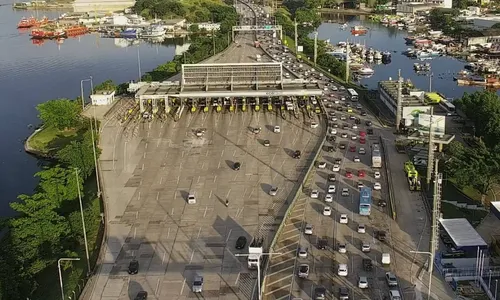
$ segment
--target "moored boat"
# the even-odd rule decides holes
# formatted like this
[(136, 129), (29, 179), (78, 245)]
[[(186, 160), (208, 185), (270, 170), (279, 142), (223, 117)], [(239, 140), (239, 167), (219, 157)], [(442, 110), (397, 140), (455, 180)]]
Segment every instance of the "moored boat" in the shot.
[(355, 26), (351, 28), (351, 34), (355, 34), (359, 35), (362, 34), (366, 34), (368, 30), (366, 27), (362, 26)]
[(362, 67), (364, 68), (359, 68), (361, 69), (354, 71), (357, 73), (360, 75), (361, 75), (365, 76), (374, 74), (374, 70), (368, 67)]
[(65, 29), (64, 30), (66, 36), (68, 37), (72, 37), (86, 34), (87, 32), (88, 34), (88, 28), (85, 26), (72, 26)]
[(461, 78), (457, 79), (457, 81), (458, 85), (473, 86), (482, 86), (489, 87), (500, 88), (500, 80), (498, 76), (496, 76), (490, 75), (492, 76), (487, 76), (484, 78), (468, 77), (470, 78)]
[(46, 30), (38, 28), (32, 30), (30, 36), (31, 34), (32, 39), (55, 39), (62, 38), (65, 36), (65, 32), (61, 29), (51, 30)]
[(17, 28), (21, 29), (26, 28), (30, 28), (36, 25), (37, 24), (37, 20), (33, 17), (25, 18), (24, 16), (18, 23)]
[(144, 37), (160, 37), (165, 35), (166, 31), (163, 26), (152, 26), (152, 27), (146, 30), (145, 32), (141, 33), (141, 36)]
[(138, 30), (133, 28), (128, 28), (121, 32), (120, 33), (120, 37), (125, 38), (137, 38), (138, 36)]

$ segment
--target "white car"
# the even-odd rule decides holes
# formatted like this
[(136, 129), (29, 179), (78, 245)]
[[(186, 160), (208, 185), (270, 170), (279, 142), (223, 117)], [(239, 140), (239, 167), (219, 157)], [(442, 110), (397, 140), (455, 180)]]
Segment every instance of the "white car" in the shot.
[(353, 162), (360, 162), (360, 158), (357, 156), (355, 156), (353, 160), (355, 161)]
[(341, 214), (340, 217), (340, 224), (348, 224), (348, 218), (347, 214)]
[(336, 164), (334, 164), (332, 168), (332, 171), (335, 172), (339, 172), (340, 170), (340, 165)]
[(373, 189), (376, 190), (381, 190), (381, 184), (379, 182), (375, 182), (374, 185)]
[(313, 233), (313, 226), (310, 224), (306, 224), (305, 228), (304, 229), (304, 234), (308, 235), (312, 235)]
[(332, 211), (331, 207), (327, 206), (325, 206), (323, 210), (323, 215), (326, 216), (331, 216), (332, 212)]
[(338, 245), (338, 249), (339, 253), (347, 253), (347, 249), (346, 244), (342, 243), (341, 243)]
[(358, 227), (357, 232), (362, 234), (366, 233), (366, 228), (364, 224), (359, 224)]
[(347, 264), (339, 264), (338, 269), (338, 275), (344, 277), (348, 276), (348, 273)]
[(347, 188), (343, 188), (342, 191), (341, 195), (344, 196), (349, 196), (349, 189)]
[(364, 289), (368, 288), (368, 282), (367, 277), (364, 276), (360, 276), (358, 282), (358, 286), (360, 289)]
[(321, 169), (325, 169), (327, 165), (327, 163), (325, 162), (319, 162), (318, 164), (318, 168)]
[(364, 184), (360, 182), (359, 181), (357, 186), (359, 190), (360, 189), (365, 186), (364, 185)]
[(307, 248), (303, 247), (300, 247), (298, 251), (298, 256), (301, 258), (307, 258)]
[(353, 124), (352, 127), (352, 129), (356, 129), (359, 127), (355, 124)]
[(325, 198), (325, 202), (329, 203), (333, 202), (333, 196), (330, 194), (326, 194)]
[(328, 188), (328, 193), (335, 193), (336, 191), (336, 186), (334, 185), (329, 185)]
[(366, 152), (365, 148), (361, 147), (360, 147), (358, 152), (359, 154), (363, 154), (363, 156)]
[(365, 252), (366, 253), (371, 251), (371, 248), (369, 243), (365, 242), (363, 242), (361, 248), (362, 252)]
[(342, 133), (341, 136), (343, 138), (347, 138), (348, 134), (347, 136), (347, 133)]
[(335, 135), (337, 134), (337, 129), (333, 128), (330, 128), (330, 134)]
[(318, 190), (312, 190), (311, 193), (311, 198), (316, 199), (319, 197), (319, 193)]
[(357, 140), (357, 136), (356, 135), (352, 135), (351, 138), (351, 140)]
[(274, 131), (273, 129), (274, 133), (280, 133), (281, 131), (280, 126), (274, 126)]
[(338, 120), (336, 116), (334, 116), (330, 118), (330, 121), (335, 122)]
[(312, 122), (310, 126), (312, 127), (310, 128), (314, 128), (313, 129), (318, 127), (320, 125), (316, 122)]
[(380, 179), (381, 177), (381, 173), (377, 171), (375, 172), (374, 173), (374, 178), (376, 179)]

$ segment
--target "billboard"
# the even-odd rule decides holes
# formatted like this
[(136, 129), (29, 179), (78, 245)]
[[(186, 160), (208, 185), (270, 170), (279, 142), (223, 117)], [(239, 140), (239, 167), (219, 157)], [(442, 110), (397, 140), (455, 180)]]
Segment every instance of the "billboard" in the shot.
[[(445, 125), (446, 117), (444, 116), (439, 116), (433, 115), (432, 118), (432, 130), (434, 134), (439, 135), (444, 135), (445, 133)], [(431, 123), (431, 115), (429, 114), (420, 113), (418, 117), (418, 124), (417, 126), (419, 131), (425, 132), (429, 132), (429, 128)]]
[(402, 118), (405, 122), (405, 126), (408, 127), (417, 126), (418, 124), (418, 117), (420, 113), (429, 114), (430, 112), (430, 106), (406, 106), (402, 108)]

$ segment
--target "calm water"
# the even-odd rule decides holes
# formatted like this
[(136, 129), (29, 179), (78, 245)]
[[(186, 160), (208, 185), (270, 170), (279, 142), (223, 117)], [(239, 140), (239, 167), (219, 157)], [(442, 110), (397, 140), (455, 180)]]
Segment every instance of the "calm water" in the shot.
[[(27, 125), (38, 124), (36, 105), (47, 100), (63, 97), (74, 98), (80, 94), (80, 80), (93, 75), (95, 85), (109, 78), (119, 83), (138, 78), (137, 50), (140, 52), (142, 71), (150, 70), (173, 57), (175, 46), (168, 46), (144, 44), (126, 48), (118, 47), (113, 39), (101, 39), (90, 34), (79, 39), (69, 39), (59, 46), (54, 41), (48, 41), (41, 46), (32, 45), (27, 32), (20, 32), (15, 28), (21, 17), (35, 15), (35, 12), (12, 10), (11, 6), (0, 6), (0, 89), (2, 93), (0, 97), (0, 135), (2, 139), (2, 146), (0, 150), (0, 216), (7, 216), (13, 214), (7, 203), (15, 200), (18, 194), (31, 192), (36, 184), (33, 174), (38, 171), (37, 160), (24, 152), (23, 141), (32, 131)], [(58, 15), (62, 12), (38, 12), (39, 17), (46, 15), (51, 18)], [(5, 0), (0, 0), (0, 4), (8, 2)]]
[[(410, 78), (413, 83), (419, 88), (425, 90), (429, 90), (429, 77), (416, 74), (413, 70), (413, 64), (420, 61), (406, 57), (401, 53), (409, 47), (405, 43), (404, 37), (408, 35), (405, 31), (383, 26), (379, 24), (368, 21), (360, 20), (359, 17), (330, 15), (324, 18), (342, 23), (347, 22), (349, 26), (347, 30), (341, 30), (338, 23), (325, 23), (320, 26), (318, 30), (318, 38), (323, 39), (329, 39), (332, 44), (347, 40), (365, 45), (381, 51), (393, 51), (391, 64), (386, 65), (382, 64), (378, 65), (371, 65), (371, 68), (375, 70), (375, 74), (371, 77), (362, 80), (361, 83), (370, 88), (376, 89), (378, 81), (387, 80), (391, 77), (396, 80), (398, 74), (398, 70), (401, 69), (401, 74), (405, 79)], [(462, 96), (464, 92), (472, 92), (478, 89), (470, 87), (459, 87), (453, 80), (453, 75), (464, 69), (465, 62), (449, 57), (438, 57), (431, 60), (424, 60), (430, 63), (434, 74), (432, 81), (432, 90), (443, 93), (447, 97), (457, 98)], [(370, 28), (366, 35), (356, 37), (350, 34), (350, 26), (361, 25)]]

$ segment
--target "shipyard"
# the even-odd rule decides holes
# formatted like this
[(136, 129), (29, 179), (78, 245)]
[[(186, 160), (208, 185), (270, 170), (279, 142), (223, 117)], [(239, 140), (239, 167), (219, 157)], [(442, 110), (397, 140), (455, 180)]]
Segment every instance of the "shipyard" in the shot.
[[(13, 72), (2, 80), (8, 104), (23, 103), (13, 115), (19, 124), (20, 113), (32, 116), (20, 134), (24, 151), (6, 145), (12, 156), (5, 160), (5, 184), (12, 184), (6, 205), (13, 213), (0, 228), (6, 231), (5, 246), (0, 248), (6, 272), (0, 275), (0, 294), (13, 299), (145, 300), (150, 299), (298, 300), (401, 299), (451, 300), (456, 299), (497, 299), (500, 270), (500, 221), (498, 144), (500, 112), (496, 38), (473, 36), (490, 22), (495, 31), (494, 7), (477, 8), (442, 0), (380, 4), (371, 3), (298, 1), (290, 2), (161, 0), (111, 1), (76, 0), (68, 5), (40, 1), (16, 3), (0, 12), (8, 16), (4, 30), (12, 42), (0, 44), (12, 57), (0, 63)], [(20, 88), (14, 83), (25, 78), (31, 88)], [(28, 162), (25, 152), (37, 158)], [(347, 16), (339, 11), (360, 13)]]

